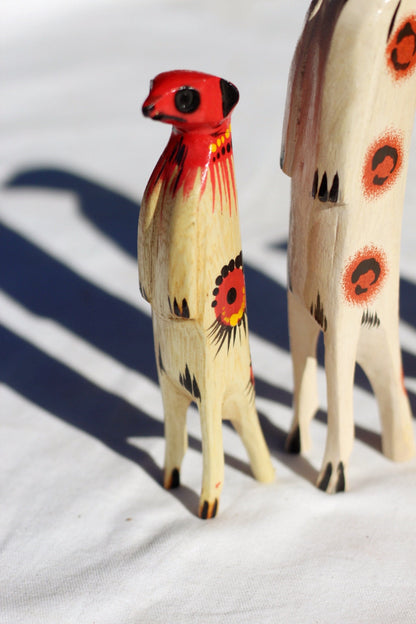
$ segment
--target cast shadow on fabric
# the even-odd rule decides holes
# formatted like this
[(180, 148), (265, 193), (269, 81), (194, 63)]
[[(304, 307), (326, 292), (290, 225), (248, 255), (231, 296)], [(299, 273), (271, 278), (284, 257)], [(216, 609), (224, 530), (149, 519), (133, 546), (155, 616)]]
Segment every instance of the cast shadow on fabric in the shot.
[[(13, 230), (3, 225), (0, 229), (0, 257), (1, 261), (0, 286), (8, 295), (34, 314), (52, 319), (87, 342), (124, 365), (157, 382), (150, 316), (90, 282)], [(0, 367), (0, 379), (19, 393), (48, 411), (100, 440), (116, 452), (137, 463), (160, 484), (162, 480), (162, 471), (145, 450), (129, 443), (128, 438), (163, 437), (163, 424), (121, 398), (104, 390), (5, 328), (1, 328), (0, 341), (4, 355)], [(8, 189), (17, 191), (26, 188), (70, 192), (75, 194), (81, 212), (98, 230), (136, 260), (136, 239), (139, 205), (123, 195), (74, 173), (58, 169), (36, 168), (18, 172), (7, 184)], [(250, 331), (283, 350), (289, 351), (286, 306), (286, 288), (246, 262), (245, 267)], [(303, 457), (291, 458), (283, 452), (285, 432), (260, 413), (265, 436), (272, 453), (306, 479), (314, 481), (317, 473)], [(277, 385), (279, 374), (276, 370), (276, 386), (256, 376), (257, 396), (291, 407), (292, 394)], [(401, 318), (415, 328), (416, 284), (401, 279)], [(380, 449), (380, 436), (360, 427), (356, 427), (356, 437), (371, 446)], [(404, 350), (403, 355), (404, 366), (407, 376), (416, 377), (416, 356)], [(182, 493), (174, 493), (186, 506), (194, 509), (198, 503), (194, 494), (181, 487)], [(246, 473), (250, 471), (245, 463), (226, 454), (226, 463)], [(357, 366), (356, 383), (369, 390), (366, 378)], [(200, 450), (200, 441), (190, 436), (190, 446)], [(414, 414), (416, 414), (416, 395), (410, 394)], [(285, 251), (286, 241), (279, 241), (275, 246)], [(324, 423), (326, 415), (319, 411), (317, 418)], [(319, 350), (322, 365), (322, 344)]]

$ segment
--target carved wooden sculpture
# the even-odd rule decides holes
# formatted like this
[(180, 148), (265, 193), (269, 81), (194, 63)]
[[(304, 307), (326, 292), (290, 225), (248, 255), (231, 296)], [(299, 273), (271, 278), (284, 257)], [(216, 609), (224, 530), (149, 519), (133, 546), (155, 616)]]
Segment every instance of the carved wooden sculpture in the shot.
[(416, 0), (314, 0), (309, 8), (303, 32), (294, 57), (289, 84), (282, 153), (282, 168), (292, 179), (292, 194), (289, 251), (289, 323), (294, 372), (294, 419), (287, 443), (288, 451), (299, 452), (309, 447), (309, 422), (318, 407), (315, 381), (317, 336), (321, 329), (324, 333), (328, 412), (328, 435), (322, 469), (318, 479), (318, 486), (329, 493), (346, 489), (347, 466), (353, 442), (353, 385), (355, 362), (360, 364), (369, 378), (378, 401), (381, 416), (383, 452), (393, 460), (405, 460), (415, 454), (410, 407), (404, 386), (398, 332), (399, 254), (402, 210), (410, 138), (416, 101)]
[(224, 461), (222, 443), (222, 418), (230, 419), (246, 446), (255, 478), (269, 482), (275, 477), (271, 461), (260, 427), (254, 403), (254, 385), (249, 352), (245, 289), (230, 127), (230, 114), (238, 100), (238, 90), (227, 81), (206, 74), (187, 71), (173, 71), (160, 74), (152, 81), (149, 95), (143, 104), (143, 114), (174, 126), (171, 137), (147, 185), (140, 210), (138, 241), (140, 291), (152, 306), (156, 358), (164, 408), (166, 445), (165, 466), (165, 488), (179, 486), (180, 467), (187, 443), (186, 412), (191, 400), (196, 402), (200, 412), (203, 453), (203, 478), (199, 512), (201, 518), (216, 516), (224, 475)]

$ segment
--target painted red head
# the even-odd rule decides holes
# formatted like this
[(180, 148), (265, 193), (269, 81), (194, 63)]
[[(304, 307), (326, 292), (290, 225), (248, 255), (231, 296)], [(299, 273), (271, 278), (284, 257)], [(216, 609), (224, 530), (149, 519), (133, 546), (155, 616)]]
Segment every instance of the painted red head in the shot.
[(221, 78), (204, 73), (185, 70), (175, 70), (158, 74), (150, 84), (150, 92), (143, 105), (142, 111), (145, 116), (170, 124), (184, 132), (195, 130), (212, 131), (220, 128), (228, 118), (239, 99), (238, 89), (231, 83)]

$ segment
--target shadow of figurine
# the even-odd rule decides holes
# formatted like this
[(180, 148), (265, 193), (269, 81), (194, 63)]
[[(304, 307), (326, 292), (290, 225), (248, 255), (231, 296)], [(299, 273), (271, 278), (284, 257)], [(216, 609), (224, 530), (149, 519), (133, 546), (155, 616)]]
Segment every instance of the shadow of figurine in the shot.
[[(34, 314), (52, 319), (116, 360), (156, 382), (157, 378), (150, 316), (96, 286), (5, 225), (0, 225), (0, 259), (3, 269), (0, 273), (0, 288)], [(101, 440), (111, 449), (141, 466), (158, 483), (162, 483), (162, 471), (146, 452), (128, 443), (127, 438), (163, 437), (163, 424), (122, 399), (103, 390), (3, 327), (0, 338), (6, 354), (0, 365), (0, 377), (7, 385), (57, 416)], [(33, 188), (69, 191), (75, 194), (81, 212), (94, 226), (135, 260), (139, 205), (122, 194), (75, 173), (52, 167), (24, 169), (9, 179), (6, 186), (11, 190)], [(289, 351), (286, 304), (286, 288), (246, 262), (245, 271), (251, 332), (284, 350)], [(272, 454), (304, 478), (313, 482), (317, 475), (305, 458), (300, 463), (284, 453), (285, 432), (260, 413), (260, 421)], [(401, 279), (401, 316), (411, 327), (416, 327), (416, 285), (408, 280)], [(275, 384), (271, 384), (256, 375), (256, 395), (289, 407), (292, 403), (292, 393)], [(183, 489), (170, 492), (193, 511), (197, 506), (197, 496)], [(356, 437), (379, 450), (379, 436), (356, 426)], [(404, 349), (403, 360), (406, 376), (416, 377), (416, 356)], [(245, 474), (249, 474), (248, 464), (226, 454), (225, 461)], [(356, 383), (369, 391), (367, 379), (357, 367)], [(416, 395), (409, 392), (414, 416), (416, 412)], [(200, 449), (200, 440), (190, 438), (191, 448)], [(65, 406), (61, 388), (66, 388), (65, 396), (73, 396)], [(318, 411), (317, 419), (324, 423), (326, 415)], [(285, 241), (276, 244), (280, 250), (285, 250)], [(10, 368), (11, 357), (16, 364)]]

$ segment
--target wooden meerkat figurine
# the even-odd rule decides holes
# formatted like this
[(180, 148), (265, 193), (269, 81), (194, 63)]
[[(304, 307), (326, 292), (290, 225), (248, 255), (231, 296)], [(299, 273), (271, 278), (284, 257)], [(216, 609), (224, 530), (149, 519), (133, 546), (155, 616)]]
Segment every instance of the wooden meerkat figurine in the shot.
[(166, 445), (164, 486), (169, 488), (178, 486), (181, 463), (187, 446), (186, 414), (190, 401), (195, 401), (200, 411), (203, 454), (203, 473), (199, 512), (201, 519), (216, 516), (224, 478), (224, 461), (222, 441), (222, 418), (230, 419), (245, 444), (255, 478), (267, 482), (274, 480), (274, 472), (257, 416), (249, 348), (245, 289), (230, 126), (230, 115), (239, 98), (236, 87), (223, 79), (202, 73), (178, 70), (159, 74), (151, 83), (150, 92), (143, 105), (144, 116), (173, 125), (171, 137), (146, 187), (139, 217), (138, 246), (139, 279), (142, 295), (151, 303), (156, 357), (164, 408)]
[(347, 467), (353, 443), (353, 387), (355, 362), (359, 363), (368, 377), (377, 398), (381, 417), (383, 452), (392, 460), (407, 460), (415, 454), (410, 406), (404, 386), (398, 332), (399, 259), (402, 211), (412, 125), (416, 101), (416, 0), (314, 0), (310, 6), (291, 68), (283, 139), (282, 168), (292, 179), (292, 191), (289, 248), (289, 326), (294, 372), (294, 417), (287, 443), (288, 451), (299, 452), (309, 447), (309, 423), (317, 408), (316, 373), (316, 346), (319, 330), (324, 333), (328, 418), (327, 445), (317, 485), (324, 491), (335, 492), (346, 489)]

